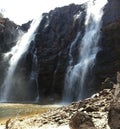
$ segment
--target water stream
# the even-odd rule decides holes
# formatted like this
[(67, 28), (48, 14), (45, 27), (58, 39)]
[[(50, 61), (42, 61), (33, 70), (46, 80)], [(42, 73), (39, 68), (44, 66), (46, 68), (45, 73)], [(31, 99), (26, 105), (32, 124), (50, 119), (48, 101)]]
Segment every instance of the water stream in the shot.
[[(6, 76), (3, 83), (0, 92), (1, 90), (0, 96), (0, 100), (1, 102), (5, 102), (12, 101), (11, 99), (10, 101), (10, 96), (14, 96), (14, 92), (16, 91), (11, 91), (12, 89), (12, 85), (13, 87), (12, 83), (14, 78), (13, 77), (15, 71), (18, 64), (18, 62), (22, 56), (27, 50), (28, 49), (30, 44), (33, 39), (34, 41), (34, 36), (35, 36), (34, 34), (42, 18), (41, 15), (40, 17), (32, 21), (31, 25), (27, 33), (26, 33), (20, 38), (16, 44), (11, 50), (10, 52), (5, 54), (5, 56), (8, 55), (6, 56), (12, 55), (12, 56), (9, 61), (9, 66), (8, 70), (6, 74)], [(17, 88), (19, 89), (18, 86)], [(20, 92), (22, 92), (21, 90)]]
[[(71, 66), (71, 63), (69, 63), (68, 69), (67, 70), (65, 82), (64, 97), (63, 96), (64, 101), (69, 102), (76, 100), (82, 99), (86, 97), (85, 94), (87, 94), (86, 91), (86, 85), (88, 85), (89, 85), (89, 81), (88, 84), (86, 84), (86, 82), (87, 74), (92, 71), (89, 70), (93, 67), (96, 56), (99, 50), (98, 41), (100, 37), (100, 31), (102, 23), (103, 9), (107, 2), (107, 0), (102, 1), (100, 0), (90, 0), (87, 4), (87, 10), (85, 24), (85, 32), (81, 42), (80, 43), (79, 54), (79, 58), (77, 64), (73, 66)], [(71, 46), (73, 46), (74, 43), (76, 43), (76, 41), (80, 32), (78, 32), (77, 37), (76, 35), (75, 41), (71, 43)], [(70, 54), (68, 55), (71, 55), (72, 48), (73, 47), (70, 47)], [(70, 62), (73, 60), (74, 59), (70, 58)], [(91, 79), (92, 81), (92, 77), (91, 75)]]
[[(70, 102), (74, 100), (77, 100), (85, 98), (87, 93), (86, 92), (86, 88), (88, 88), (89, 82), (86, 83), (86, 80), (88, 73), (92, 72), (91, 70), (94, 65), (95, 59), (97, 54), (99, 50), (98, 42), (100, 37), (100, 31), (102, 23), (103, 9), (107, 2), (107, 0), (102, 1), (98, 0), (90, 0), (87, 4), (86, 14), (84, 35), (81, 41), (79, 41), (80, 45), (78, 62), (73, 67), (73, 61), (72, 50), (74, 46), (78, 41), (80, 36), (81, 36), (81, 32), (78, 32), (74, 40), (71, 44), (69, 55), (70, 59), (69, 64), (66, 75), (64, 92), (63, 99), (65, 101)], [(9, 61), (9, 66), (7, 71), (6, 76), (0, 90), (0, 101), (3, 102), (11, 102), (11, 96), (13, 96), (16, 91), (16, 89), (21, 93), (26, 90), (20, 84), (19, 88), (15, 83), (13, 87), (14, 74), (19, 61), (24, 53), (27, 51), (32, 40), (34, 40), (35, 32), (41, 20), (41, 17), (40, 17), (32, 21), (30, 28), (27, 33), (26, 33), (20, 38), (16, 44), (11, 50), (10, 52), (5, 54), (5, 56), (11, 56), (10, 60)], [(37, 87), (36, 100), (36, 101), (40, 99), (39, 96), (39, 92), (37, 76), (37, 63), (38, 65), (36, 51), (35, 49), (32, 54), (33, 54), (33, 58), (32, 71), (30, 76), (31, 80), (35, 81)], [(75, 17), (77, 18), (81, 16), (81, 12)], [(92, 80), (93, 78), (91, 75), (90, 79)]]
[(32, 69), (30, 77), (30, 81), (31, 80), (35, 81), (36, 85), (36, 92), (37, 90), (36, 100), (34, 101), (38, 102), (40, 99), (39, 91), (38, 78), (38, 65), (37, 52), (36, 47), (33, 53), (32, 52), (33, 57), (32, 61), (33, 65), (32, 63)]

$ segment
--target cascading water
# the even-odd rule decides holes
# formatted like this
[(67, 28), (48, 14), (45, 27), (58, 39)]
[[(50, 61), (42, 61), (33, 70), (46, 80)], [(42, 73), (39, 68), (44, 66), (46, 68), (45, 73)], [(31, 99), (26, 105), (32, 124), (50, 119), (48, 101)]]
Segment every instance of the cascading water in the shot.
[[(65, 86), (63, 98), (63, 101), (70, 102), (74, 100), (77, 100), (85, 98), (86, 91), (85, 86), (86, 88), (86, 78), (88, 73), (91, 72), (90, 70), (94, 64), (97, 52), (99, 51), (98, 42), (100, 35), (101, 21), (103, 14), (103, 9), (107, 2), (107, 0), (102, 1), (100, 0), (90, 0), (87, 4), (87, 10), (85, 24), (85, 32), (80, 45), (80, 49), (78, 62), (76, 65), (72, 66), (70, 62), (67, 70), (65, 82)], [(73, 43), (76, 43), (76, 39), (78, 39), (78, 36), (76, 36), (76, 37), (75, 41), (70, 45), (73, 46)], [(70, 54), (68, 55), (71, 55), (72, 48), (71, 46), (70, 48)], [(72, 57), (70, 60), (71, 63), (72, 59)], [(78, 34), (80, 33), (79, 31), (77, 35), (80, 35)], [(89, 83), (88, 81), (87, 83)], [(91, 78), (92, 80), (92, 77)]]
[(40, 98), (39, 92), (38, 79), (38, 63), (37, 54), (37, 50), (35, 49), (33, 53), (33, 57), (32, 62), (33, 62), (32, 67), (32, 71), (30, 76), (30, 80), (31, 80), (35, 81), (36, 85), (36, 89), (37, 93), (36, 100), (34, 101), (38, 102)]
[[(0, 96), (0, 101), (5, 102), (12, 101), (11, 99), (10, 101), (10, 96), (14, 96), (14, 92), (16, 91), (11, 91), (12, 89), (12, 82), (14, 78), (13, 76), (15, 71), (18, 64), (18, 62), (23, 54), (26, 52), (32, 40), (34, 40), (34, 36), (35, 36), (34, 34), (41, 20), (41, 17), (38, 18), (32, 21), (30, 28), (27, 33), (25, 33), (17, 43), (15, 47), (13, 47), (9, 53), (5, 54), (5, 57), (11, 55), (12, 55), (12, 56), (9, 61), (9, 66), (6, 77), (4, 81), (0, 91), (1, 91)], [(20, 92), (22, 92), (21, 90)]]

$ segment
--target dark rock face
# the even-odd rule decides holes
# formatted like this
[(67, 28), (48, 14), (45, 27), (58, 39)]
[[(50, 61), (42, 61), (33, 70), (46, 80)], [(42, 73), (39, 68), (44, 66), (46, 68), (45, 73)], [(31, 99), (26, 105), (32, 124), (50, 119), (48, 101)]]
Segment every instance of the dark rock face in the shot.
[[(86, 12), (86, 6), (84, 5), (76, 5), (72, 4), (72, 5), (60, 8), (55, 8), (57, 9), (53, 10), (47, 14), (43, 14), (43, 18), (37, 32), (35, 39), (35, 46), (37, 51), (38, 67), (38, 79), (39, 89), (40, 95), (44, 97), (45, 96), (53, 95), (53, 97), (56, 97), (56, 95), (61, 96), (63, 91), (65, 75), (69, 60), (69, 54), (70, 46), (72, 42), (75, 38), (78, 32), (81, 32), (81, 36), (79, 38), (79, 42), (76, 42), (76, 43), (72, 52), (73, 60), (75, 65), (78, 58), (78, 52), (80, 47), (80, 43), (84, 33), (84, 23)], [(110, 0), (106, 6), (105, 5), (104, 11), (105, 13), (103, 17), (103, 26), (101, 29), (101, 38), (99, 42), (100, 48), (101, 48), (96, 58), (95, 66), (94, 66), (92, 71), (93, 71), (92, 75), (94, 79), (91, 83), (91, 87), (90, 94), (95, 92), (101, 89), (100, 86), (103, 81), (108, 77), (112, 79), (110, 80), (116, 82), (116, 72), (120, 70), (120, 52), (119, 50), (120, 46), (119, 42), (120, 40), (119, 35), (120, 27), (119, 22), (120, 24), (119, 18), (120, 14), (119, 13), (119, 0)], [(75, 17), (79, 14), (81, 15), (77, 18)], [(90, 81), (88, 76), (87, 82), (88, 81)]]
[(27, 32), (30, 27), (30, 25), (32, 21), (28, 21), (27, 23), (22, 24), (19, 28), (24, 31), (26, 32), (26, 30)]
[[(36, 36), (35, 39), (37, 49), (37, 53), (39, 68), (39, 73), (38, 78), (39, 82), (40, 94), (44, 96), (49, 95), (53, 95), (53, 93), (58, 94), (56, 95), (61, 95), (63, 90), (65, 74), (66, 72), (66, 68), (68, 64), (68, 60), (69, 56), (68, 57), (69, 50), (71, 43), (74, 39), (75, 38), (78, 31), (83, 30), (84, 23), (85, 9), (85, 5), (80, 5), (82, 6), (72, 4), (72, 5), (61, 8), (57, 8), (53, 10), (48, 14), (44, 14)], [(75, 48), (74, 53), (78, 51), (78, 48)], [(81, 12), (81, 16), (77, 18), (77, 17)]]
[(120, 1), (118, 0), (108, 0), (108, 4), (105, 6), (103, 20), (103, 25), (106, 25), (111, 23), (119, 19), (120, 17)]
[(120, 46), (120, 39), (119, 35), (120, 31), (120, 19), (116, 21), (115, 22), (105, 26), (105, 27), (102, 28), (102, 34), (101, 41), (100, 45), (101, 49), (98, 54), (97, 57), (95, 68), (95, 72), (96, 76), (100, 82), (101, 81), (105, 80), (105, 78), (110, 77), (115, 83), (116, 81), (116, 72), (120, 70), (120, 50), (119, 52)]
[(12, 22), (10, 21), (8, 20), (10, 19), (5, 18), (7, 19), (3, 18), (0, 18), (0, 52), (3, 53), (8, 52), (10, 49), (15, 43), (17, 39), (18, 29), (17, 31), (18, 26)]
[(116, 82), (116, 72), (120, 70), (120, 50), (119, 52), (120, 46), (120, 40), (119, 36), (120, 30), (120, 10), (119, 5), (120, 7), (120, 1), (118, 0), (109, 0), (107, 5), (105, 6), (104, 11), (104, 15), (102, 21), (103, 19), (103, 27), (101, 29), (101, 37), (99, 42), (100, 50), (97, 55), (96, 60), (95, 67), (94, 65), (93, 72), (95, 76), (96, 86), (96, 87), (100, 88), (101, 82), (103, 82), (106, 78), (110, 78), (112, 80), (110, 81)]

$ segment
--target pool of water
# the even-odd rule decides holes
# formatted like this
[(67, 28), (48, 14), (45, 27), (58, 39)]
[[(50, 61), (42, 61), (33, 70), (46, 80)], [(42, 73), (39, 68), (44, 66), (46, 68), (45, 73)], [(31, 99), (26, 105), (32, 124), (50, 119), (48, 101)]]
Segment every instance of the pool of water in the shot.
[(23, 117), (21, 118), (33, 116), (35, 115), (44, 113), (50, 109), (56, 108), (61, 106), (57, 105), (47, 105), (31, 104), (15, 104), (11, 103), (13, 104), (9, 103), (0, 103), (0, 124), (6, 123), (5, 122), (9, 119), (15, 118), (19, 118)]

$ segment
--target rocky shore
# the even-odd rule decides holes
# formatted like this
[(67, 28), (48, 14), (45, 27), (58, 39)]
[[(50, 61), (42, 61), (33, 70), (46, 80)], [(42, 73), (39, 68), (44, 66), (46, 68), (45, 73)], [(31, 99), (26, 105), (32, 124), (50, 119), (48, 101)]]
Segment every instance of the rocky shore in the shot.
[(86, 99), (82, 101), (77, 102), (73, 102), (73, 103), (67, 106), (63, 106), (58, 108), (49, 110), (48, 112), (44, 113), (41, 115), (36, 115), (30, 118), (22, 119), (15, 119), (11, 120), (9, 119), (6, 123), (6, 129), (31, 129), (49, 129), (50, 127), (52, 128), (54, 127), (55, 129), (64, 127), (72, 129), (119, 129), (120, 127), (120, 90), (119, 83), (114, 85), (112, 89), (105, 89), (95, 94), (90, 98)]

